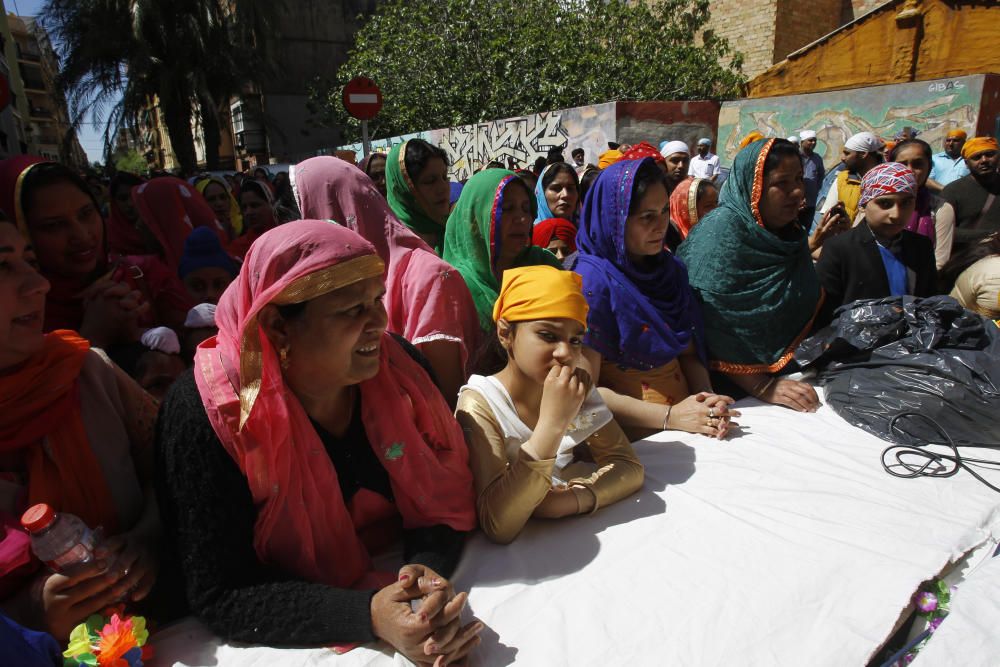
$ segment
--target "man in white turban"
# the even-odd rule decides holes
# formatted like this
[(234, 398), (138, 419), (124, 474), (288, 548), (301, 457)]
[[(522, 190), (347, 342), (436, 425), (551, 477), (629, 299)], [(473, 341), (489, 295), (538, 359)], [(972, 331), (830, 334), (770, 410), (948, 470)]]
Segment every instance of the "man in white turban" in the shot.
[(690, 150), (687, 144), (682, 141), (668, 141), (662, 145), (661, 151), (660, 151), (666, 162), (666, 172), (668, 183), (668, 191), (672, 193), (676, 186), (687, 177), (690, 161)]
[(842, 153), (842, 161), (845, 167), (833, 182), (820, 212), (824, 214), (841, 202), (848, 218), (853, 223), (857, 222), (858, 204), (861, 193), (861, 180), (867, 171), (884, 161), (881, 152), (884, 148), (884, 142), (871, 132), (860, 132), (849, 138), (845, 144)]

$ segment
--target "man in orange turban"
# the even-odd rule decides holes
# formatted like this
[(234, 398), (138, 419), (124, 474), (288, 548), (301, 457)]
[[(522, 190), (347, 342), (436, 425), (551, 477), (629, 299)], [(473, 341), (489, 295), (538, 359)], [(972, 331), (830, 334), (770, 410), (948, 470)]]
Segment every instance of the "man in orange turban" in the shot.
[(962, 153), (969, 175), (952, 182), (943, 189), (942, 196), (945, 202), (938, 211), (935, 222), (937, 245), (935, 249), (937, 264), (939, 269), (954, 255), (979, 243), (987, 237), (1000, 231), (1000, 175), (997, 170), (1000, 159), (1000, 145), (994, 137), (976, 137), (963, 143)]
[(926, 185), (933, 192), (940, 193), (946, 185), (969, 174), (969, 171), (962, 156), (963, 148), (967, 138), (966, 132), (959, 129), (954, 129), (948, 132), (944, 140), (944, 150), (932, 156), (932, 171)]
[(616, 149), (611, 149), (606, 151), (599, 156), (598, 168), (604, 169), (622, 159), (623, 157), (623, 153)]
[(737, 150), (741, 150), (752, 143), (761, 139), (764, 139), (765, 137), (760, 131), (754, 130), (745, 136), (741, 141)]

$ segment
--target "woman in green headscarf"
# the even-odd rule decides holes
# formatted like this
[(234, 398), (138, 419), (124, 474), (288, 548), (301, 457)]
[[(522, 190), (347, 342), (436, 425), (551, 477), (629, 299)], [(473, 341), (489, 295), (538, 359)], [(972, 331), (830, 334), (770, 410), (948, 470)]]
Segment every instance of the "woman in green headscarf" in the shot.
[(450, 211), (450, 186), (447, 155), (443, 150), (420, 139), (412, 139), (396, 146), (388, 154), (385, 171), (387, 198), (394, 213), (406, 226), (419, 236), (440, 255), (445, 234), (445, 227)]
[(489, 333), (493, 327), (492, 311), (499, 292), (501, 278), (504, 270), (523, 266), (547, 264), (561, 269), (562, 265), (552, 253), (532, 244), (532, 229), (535, 212), (535, 200), (525, 184), (511, 171), (500, 169), (487, 169), (473, 176), (466, 184), (449, 218), (445, 233), (443, 258), (460, 272), (472, 294), (482, 329)]
[(719, 196), (719, 206), (694, 227), (677, 252), (688, 268), (690, 284), (702, 304), (710, 368), (728, 376), (740, 388), (761, 400), (803, 411), (814, 411), (818, 406), (818, 395), (809, 384), (779, 378), (782, 372), (788, 372), (794, 349), (811, 330), (824, 299), (811, 257), (806, 232), (796, 223), (804, 198), (803, 171), (797, 148), (787, 140), (756, 140), (740, 152)]

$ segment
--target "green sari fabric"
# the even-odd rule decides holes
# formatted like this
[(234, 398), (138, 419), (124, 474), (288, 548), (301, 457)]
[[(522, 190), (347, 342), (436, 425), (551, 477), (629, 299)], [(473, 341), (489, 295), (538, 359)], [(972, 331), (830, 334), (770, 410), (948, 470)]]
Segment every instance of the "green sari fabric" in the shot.
[(405, 164), (407, 141), (392, 148), (387, 157), (385, 174), (386, 178), (387, 198), (391, 209), (404, 225), (423, 238), (436, 238), (440, 240), (433, 248), (441, 256), (444, 234), (443, 222), (438, 222), (426, 212), (429, 208), (419, 195), (414, 184), (413, 178), (407, 172)]
[[(502, 237), (500, 226), (502, 203), (505, 190), (517, 177), (513, 172), (501, 169), (488, 169), (475, 174), (466, 184), (448, 220), (445, 233), (443, 259), (459, 271), (470, 290), (477, 310), (480, 325), (485, 332), (493, 329), (492, 310), (499, 293), (501, 275), (496, 266), (496, 261), (499, 256)], [(562, 265), (554, 255), (545, 249), (532, 245), (529, 238), (528, 243), (515, 259), (512, 268), (546, 264), (562, 269)]]
[(763, 166), (774, 140), (760, 140), (749, 145), (737, 155), (733, 168), (720, 193), (719, 206), (696, 225), (678, 250), (678, 255), (687, 265), (690, 283), (702, 305), (710, 364), (713, 369), (732, 374), (777, 373), (790, 362), (795, 348), (809, 332), (823, 299), (822, 292), (809, 250), (807, 233), (799, 228), (784, 239), (765, 228), (760, 213), (760, 202), (764, 187)]

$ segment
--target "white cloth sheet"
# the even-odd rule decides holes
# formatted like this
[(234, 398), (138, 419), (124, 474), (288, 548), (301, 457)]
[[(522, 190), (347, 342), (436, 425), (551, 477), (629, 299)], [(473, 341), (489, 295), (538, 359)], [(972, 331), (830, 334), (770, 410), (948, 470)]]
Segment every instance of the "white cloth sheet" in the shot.
[[(948, 479), (897, 479), (883, 472), (879, 457), (886, 443), (846, 423), (825, 405), (814, 415), (749, 401), (741, 403), (743, 435), (725, 442), (668, 431), (636, 444), (635, 450), (646, 466), (646, 482), (640, 493), (591, 515), (558, 521), (533, 521), (511, 546), (493, 545), (480, 534), (470, 540), (454, 580), (457, 589), (470, 589), (470, 611), (488, 625), (471, 665), (837, 665), (864, 665), (891, 633), (918, 586), (1000, 531), (1000, 497), (964, 473)], [(189, 620), (156, 636), (157, 665), (390, 665), (403, 659), (365, 646), (340, 657), (325, 649), (287, 651), (225, 645)]]

